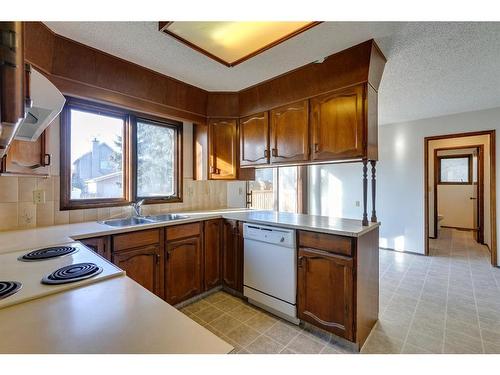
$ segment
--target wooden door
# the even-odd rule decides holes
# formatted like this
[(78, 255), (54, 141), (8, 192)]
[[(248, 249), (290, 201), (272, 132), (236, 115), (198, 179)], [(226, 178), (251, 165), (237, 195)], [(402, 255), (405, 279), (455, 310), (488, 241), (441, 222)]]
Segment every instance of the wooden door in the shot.
[(239, 125), (240, 145), (240, 166), (255, 166), (269, 163), (269, 130), (268, 115), (267, 111), (262, 113), (250, 116), (240, 119)]
[(173, 305), (177, 304), (202, 292), (201, 266), (202, 254), (201, 250), (200, 237), (196, 236), (172, 241), (167, 240), (166, 251), (165, 298), (167, 302)]
[(303, 161), (307, 161), (309, 157), (309, 128), (308, 101), (305, 100), (271, 110), (270, 114), (271, 138), (271, 163), (286, 163)]
[(97, 237), (78, 240), (83, 244), (107, 260), (111, 261), (111, 252), (109, 240), (109, 237), (106, 236), (102, 237)]
[(214, 220), (209, 220), (204, 222), (204, 290), (208, 290), (220, 285), (222, 281), (221, 268), (222, 264), (221, 247), (221, 219), (216, 219)]
[(237, 149), (237, 123), (235, 119), (221, 120), (210, 119), (209, 122), (209, 132), (208, 136), (209, 150), (209, 179), (224, 179), (228, 180), (237, 178), (237, 158), (238, 154)]
[(364, 157), (366, 152), (365, 123), (363, 107), (364, 95), (364, 87), (360, 85), (336, 91), (311, 99), (312, 160), (337, 160), (353, 158), (360, 158)]
[(333, 254), (323, 251), (304, 248), (299, 248), (298, 267), (298, 318), (304, 320), (349, 340), (353, 340), (353, 262), (352, 258)]
[(163, 267), (161, 246), (157, 245), (149, 245), (143, 247), (135, 248), (131, 250), (117, 252), (113, 254), (113, 263), (126, 272), (127, 276), (131, 278), (150, 291), (163, 298)]

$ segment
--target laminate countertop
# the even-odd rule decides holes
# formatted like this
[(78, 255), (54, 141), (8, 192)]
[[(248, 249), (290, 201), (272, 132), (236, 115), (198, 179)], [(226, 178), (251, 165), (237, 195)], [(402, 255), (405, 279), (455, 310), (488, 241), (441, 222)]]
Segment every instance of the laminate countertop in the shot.
[[(126, 276), (121, 276), (104, 281), (0, 309), (0, 353), (208, 353), (228, 353), (234, 348)], [(360, 236), (379, 226), (378, 222), (363, 227), (360, 220), (345, 219), (267, 211), (260, 211), (244, 209), (225, 209), (208, 211), (184, 212), (188, 219), (117, 228), (97, 222), (87, 222), (13, 231), (0, 232), (0, 254), (62, 244), (80, 239), (199, 221), (215, 218), (223, 218), (253, 223), (356, 237)]]
[(151, 223), (126, 227), (112, 227), (95, 221), (11, 231), (0, 232), (0, 254), (10, 252), (37, 248), (66, 243), (80, 239), (142, 230), (218, 218), (237, 220), (251, 223), (318, 232), (353, 237), (358, 237), (372, 230), (380, 225), (379, 223), (371, 223), (367, 226), (362, 226), (361, 220), (281, 212), (269, 211), (262, 211), (247, 209), (221, 209), (215, 210), (184, 212), (177, 212), (188, 216), (189, 218), (171, 221)]
[(233, 350), (233, 347), (126, 276), (120, 276), (109, 280), (0, 309), (0, 353), (26, 353), (33, 354), (50, 353), (54, 354), (67, 353), (89, 353), (102, 354), (111, 353), (134, 354), (226, 354)]

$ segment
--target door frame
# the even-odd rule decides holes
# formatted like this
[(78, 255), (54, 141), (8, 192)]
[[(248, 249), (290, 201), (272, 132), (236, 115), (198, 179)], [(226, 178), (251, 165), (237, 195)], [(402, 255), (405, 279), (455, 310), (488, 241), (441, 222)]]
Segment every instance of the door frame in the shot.
[(488, 131), (483, 131), (459, 133), (425, 137), (424, 140), (424, 224), (424, 233), (425, 255), (429, 255), (429, 194), (428, 190), (429, 176), (429, 141), (453, 138), (458, 138), (482, 135), (489, 135), (490, 147), (489, 153), (490, 159), (490, 214), (491, 236), (491, 247), (490, 251), (491, 255), (491, 263), (493, 266), (497, 266), (497, 236), (496, 213), (496, 130), (486, 130)]
[[(484, 245), (484, 145), (480, 144), (478, 145), (452, 147), (447, 147), (434, 149), (434, 178), (433, 182), (434, 200), (433, 210), (434, 222), (434, 238), (437, 238), (438, 228), (438, 196), (439, 174), (440, 170), (439, 163), (440, 159), (451, 157), (469, 157), (469, 178), (471, 179), (471, 183), (474, 184), (472, 180), (473, 166), (472, 164), (473, 154), (456, 154), (439, 157), (439, 151), (456, 150), (473, 149), (477, 149), (477, 197), (476, 206), (479, 223), (479, 242)], [(467, 230), (464, 228), (457, 228)], [(475, 226), (478, 223), (474, 223)]]

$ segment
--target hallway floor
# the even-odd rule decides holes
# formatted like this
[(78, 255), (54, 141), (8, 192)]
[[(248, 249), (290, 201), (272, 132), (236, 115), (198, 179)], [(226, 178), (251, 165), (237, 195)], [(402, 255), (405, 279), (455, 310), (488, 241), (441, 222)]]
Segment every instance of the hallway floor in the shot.
[(380, 251), (380, 319), (363, 348), (362, 353), (500, 353), (500, 269), (490, 266), (490, 253), (486, 246), (480, 245), (473, 240), (471, 232), (448, 229), (442, 229), (438, 239), (430, 241), (430, 257), (386, 251)]
[[(380, 318), (372, 331), (361, 352), (366, 353), (500, 353), (500, 269), (491, 267), (487, 247), (475, 243), (470, 232), (446, 229), (441, 231), (441, 238), (430, 242), (431, 253), (429, 257), (385, 250), (380, 250)], [(236, 353), (322, 353), (329, 354), (350, 352), (329, 334), (322, 331), (311, 331), (288, 323), (223, 292), (218, 292), (181, 309), (184, 313), (234, 346)]]

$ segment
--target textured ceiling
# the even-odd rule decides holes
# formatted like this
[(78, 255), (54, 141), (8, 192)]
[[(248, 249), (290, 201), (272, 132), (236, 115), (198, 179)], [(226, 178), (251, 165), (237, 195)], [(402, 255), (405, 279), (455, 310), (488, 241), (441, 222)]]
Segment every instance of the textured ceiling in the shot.
[(157, 22), (45, 22), (51, 29), (59, 34), (199, 87), (213, 91), (236, 91), (296, 68), (374, 37), (388, 59), (379, 92), (379, 124), (385, 124), (495, 107), (500, 105), (500, 23), (401, 23), (379, 22), (325, 22), (233, 68), (226, 67), (159, 32)]

